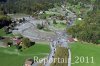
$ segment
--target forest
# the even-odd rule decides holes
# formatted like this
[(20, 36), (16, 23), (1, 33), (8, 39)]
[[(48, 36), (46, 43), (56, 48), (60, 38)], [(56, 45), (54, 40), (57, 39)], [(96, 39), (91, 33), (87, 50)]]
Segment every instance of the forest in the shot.
[(93, 3), (94, 5), (93, 10), (88, 12), (87, 14), (88, 15), (84, 17), (83, 21), (81, 21), (81, 23), (71, 26), (68, 30), (67, 28), (67, 32), (73, 36), (73, 37), (77, 37), (79, 40), (91, 43), (100, 44), (100, 4), (99, 0), (97, 0)]

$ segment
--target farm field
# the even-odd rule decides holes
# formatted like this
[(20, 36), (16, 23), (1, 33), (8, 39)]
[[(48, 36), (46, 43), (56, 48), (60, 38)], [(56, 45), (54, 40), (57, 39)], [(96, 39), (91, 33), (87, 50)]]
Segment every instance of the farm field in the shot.
[(26, 59), (29, 58), (34, 58), (34, 56), (36, 56), (40, 58), (42, 58), (46, 56), (50, 51), (50, 49), (49, 45), (43, 44), (35, 44), (35, 45), (29, 48), (28, 48), (21, 52), (17, 51), (15, 47), (1, 48), (0, 49), (0, 59), (1, 63), (0, 61), (0, 66), (9, 66), (7, 65), (14, 66), (22, 66)]
[[(100, 46), (92, 44), (83, 43), (79, 42), (74, 42), (76, 43), (73, 43), (70, 45), (71, 49), (72, 57), (72, 66), (100, 66), (100, 56), (99, 58), (100, 54), (100, 51), (99, 53)], [(84, 60), (81, 58), (84, 57)], [(88, 57), (88, 61), (87, 58), (86, 57)], [(92, 58), (92, 59), (91, 60), (91, 58)], [(75, 64), (75, 62), (76, 62), (76, 63)]]

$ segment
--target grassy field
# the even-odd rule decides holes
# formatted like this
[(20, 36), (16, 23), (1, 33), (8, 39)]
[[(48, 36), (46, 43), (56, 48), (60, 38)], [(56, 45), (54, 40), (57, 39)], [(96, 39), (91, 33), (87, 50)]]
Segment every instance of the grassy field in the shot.
[(54, 27), (57, 28), (61, 29), (65, 29), (66, 25), (64, 20), (56, 20), (57, 24), (54, 24)]
[(3, 36), (7, 34), (2, 30), (4, 29), (0, 29), (0, 36)]
[(60, 13), (56, 12), (48, 11), (44, 11), (47, 13), (45, 14), (51, 15), (55, 15), (53, 14), (57, 15), (60, 15)]
[(2, 29), (4, 28), (0, 29), (0, 36), (13, 36), (13, 34), (6, 34), (4, 30)]
[(35, 44), (35, 45), (29, 48), (24, 50), (24, 51), (21, 52), (17, 51), (15, 47), (4, 48), (0, 48), (0, 59), (1, 63), (0, 61), (0, 66), (22, 66), (25, 60), (25, 59), (30, 58), (34, 58), (34, 56), (38, 56), (40, 58), (47, 56), (47, 55), (50, 51), (49, 45), (43, 44)]
[[(67, 48), (64, 48), (64, 47), (57, 47), (54, 58), (57, 58), (56, 60), (54, 60), (54, 62), (50, 66), (67, 66), (67, 60), (66, 59), (68, 58), (68, 51)], [(62, 57), (64, 59), (64, 62), (61, 61)], [(60, 58), (60, 60), (58, 58)], [(66, 61), (65, 61), (66, 60)], [(60, 61), (60, 62), (59, 62)]]
[(77, 19), (74, 21), (75, 26), (76, 25), (79, 24), (83, 21), (81, 21)]
[[(72, 54), (72, 64), (73, 62), (72, 66), (100, 66), (100, 46), (94, 45), (95, 44), (91, 44), (85, 43), (77, 42), (75, 43), (74, 43), (70, 45)], [(82, 57), (83, 55), (84, 59), (83, 61)], [(87, 56), (88, 58), (89, 59), (86, 58)], [(93, 57), (93, 59), (90, 58)], [(92, 62), (93, 62), (93, 63), (92, 64)]]
[(64, 29), (66, 26), (67, 25), (59, 24), (55, 24), (54, 26), (55, 28)]

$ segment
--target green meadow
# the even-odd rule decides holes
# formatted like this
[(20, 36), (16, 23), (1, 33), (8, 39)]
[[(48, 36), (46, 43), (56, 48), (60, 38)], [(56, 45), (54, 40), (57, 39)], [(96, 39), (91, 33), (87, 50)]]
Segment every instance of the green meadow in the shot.
[(21, 52), (20, 52), (15, 48), (17, 47), (0, 48), (0, 66), (10, 66), (8, 65), (13, 66), (22, 66), (23, 65), (25, 60), (28, 58), (34, 58), (34, 56), (36, 56), (40, 58), (42, 58), (46, 56), (47, 56), (48, 53), (50, 53), (50, 49), (49, 45), (45, 44), (35, 44), (35, 45), (29, 48), (24, 50)]
[(100, 52), (99, 49), (100, 51), (100, 46), (93, 44), (86, 43), (82, 42), (77, 42), (70, 44), (72, 55), (72, 66), (100, 66)]

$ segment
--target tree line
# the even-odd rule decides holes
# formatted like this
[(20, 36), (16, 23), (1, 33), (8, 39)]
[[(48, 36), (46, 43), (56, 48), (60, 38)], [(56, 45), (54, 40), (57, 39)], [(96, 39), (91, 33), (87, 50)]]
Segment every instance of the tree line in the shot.
[(80, 20), (81, 23), (74, 25), (67, 29), (67, 32), (72, 35), (72, 36), (77, 38), (82, 41), (93, 43), (98, 44), (100, 44), (100, 4), (99, 6), (100, 2), (97, 0), (96, 0), (94, 4), (94, 6), (93, 10), (87, 13), (87, 17), (86, 15), (85, 17), (81, 22)]
[(1, 2), (0, 4), (0, 8), (4, 11), (8, 13), (24, 13), (31, 14), (35, 12), (38, 12), (42, 10), (42, 11), (47, 10), (51, 8), (53, 8), (55, 3), (59, 3), (59, 4), (65, 0), (8, 0), (5, 2)]
[(0, 0), (0, 28), (5, 27), (3, 26), (8, 26), (11, 22), (11, 20), (9, 16), (6, 15), (9, 14), (22, 13), (33, 15), (39, 13), (40, 11), (44, 11), (54, 7), (54, 3), (56, 2), (60, 2), (62, 0)]
[[(78, 24), (71, 27), (67, 31), (69, 34), (71, 34), (73, 37), (77, 37), (79, 40), (86, 41), (86, 42), (92, 42), (93, 43), (99, 44), (100, 43), (100, 19), (99, 18), (100, 16), (99, 16), (100, 15), (100, 12), (98, 13), (98, 12), (95, 13), (89, 17), (86, 17), (83, 22), (80, 23), (80, 24)], [(99, 14), (99, 15), (98, 15)]]

